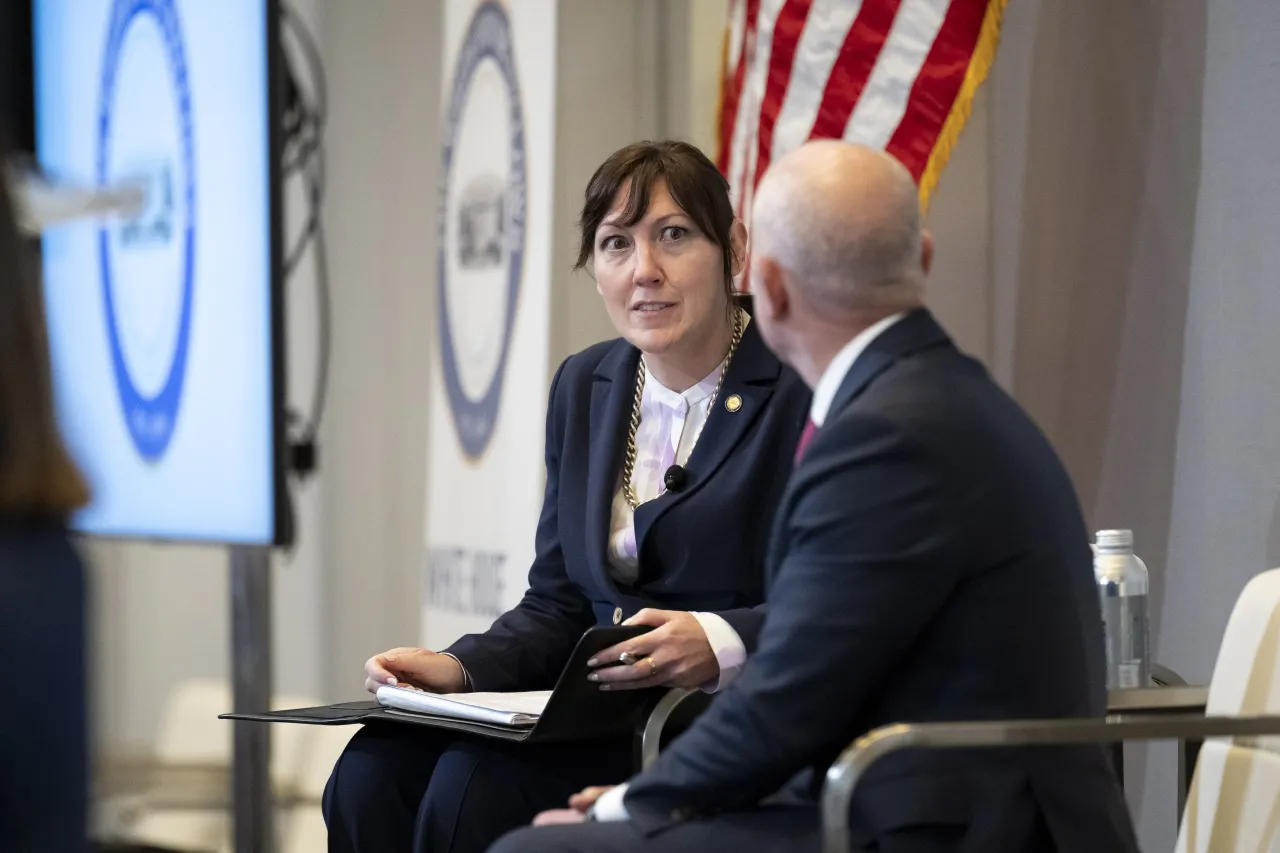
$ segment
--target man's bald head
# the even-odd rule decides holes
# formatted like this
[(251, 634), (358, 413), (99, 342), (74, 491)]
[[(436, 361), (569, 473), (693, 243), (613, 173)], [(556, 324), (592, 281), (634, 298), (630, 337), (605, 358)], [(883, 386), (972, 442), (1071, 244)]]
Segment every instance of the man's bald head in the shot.
[(756, 191), (753, 214), (753, 255), (764, 261), (769, 259), (785, 270), (801, 298), (817, 309), (859, 312), (904, 308), (919, 303), (926, 275), (922, 229), (917, 186), (902, 163), (884, 152), (835, 140), (810, 141), (772, 164)]

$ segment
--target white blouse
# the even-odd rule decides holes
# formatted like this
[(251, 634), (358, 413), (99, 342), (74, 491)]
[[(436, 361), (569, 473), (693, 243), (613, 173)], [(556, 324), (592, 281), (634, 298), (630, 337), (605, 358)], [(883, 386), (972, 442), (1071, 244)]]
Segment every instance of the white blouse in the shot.
[[(711, 400), (724, 366), (723, 361), (705, 378), (682, 393), (677, 393), (665, 387), (646, 369), (641, 405), (641, 418), (636, 437), (636, 460), (631, 480), (637, 502), (643, 503), (662, 495), (665, 473), (672, 464), (685, 465), (708, 418)], [(619, 484), (612, 506), (608, 555), (614, 580), (626, 584), (634, 583), (638, 575), (638, 557), (633, 512)]]

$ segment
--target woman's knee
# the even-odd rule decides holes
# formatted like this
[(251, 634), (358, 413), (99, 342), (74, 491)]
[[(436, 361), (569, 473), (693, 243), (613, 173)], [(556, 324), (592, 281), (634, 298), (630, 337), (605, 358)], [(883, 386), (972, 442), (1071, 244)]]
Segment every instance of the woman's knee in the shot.
[(523, 789), (529, 787), (530, 768), (518, 759), (487, 743), (462, 741), (451, 745), (441, 754), (426, 794), (427, 799), (441, 804), (449, 803), (451, 808), (473, 810), (478, 805), (491, 805), (494, 798), (505, 802), (512, 798), (519, 799)]
[(324, 795), (324, 808), (327, 814), (334, 806), (359, 808), (366, 804), (387, 804), (388, 798), (417, 801), (426, 790), (438, 752), (409, 737), (405, 733), (376, 727), (364, 727), (352, 737), (333, 768)]
[(558, 778), (554, 771), (532, 757), (528, 750), (504, 748), (500, 745), (473, 741), (456, 743), (442, 754), (422, 802), (418, 823), (420, 835), (431, 840), (428, 850), (484, 850), (506, 832), (529, 823), (540, 810), (565, 804), (570, 794), (577, 790)]

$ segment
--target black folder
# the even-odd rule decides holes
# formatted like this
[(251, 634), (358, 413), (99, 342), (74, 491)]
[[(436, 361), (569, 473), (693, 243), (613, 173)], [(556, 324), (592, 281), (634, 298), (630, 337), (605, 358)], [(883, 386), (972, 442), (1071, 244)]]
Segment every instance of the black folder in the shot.
[(425, 726), (517, 742), (547, 742), (585, 740), (631, 733), (642, 722), (665, 692), (664, 688), (617, 691), (601, 691), (598, 684), (587, 680), (587, 661), (599, 652), (613, 645), (652, 630), (645, 626), (606, 626), (589, 629), (580, 639), (558, 679), (544, 711), (533, 726), (518, 726), (478, 722), (385, 707), (374, 700), (277, 711), (222, 714), (219, 719), (257, 722), (332, 725), (399, 723)]

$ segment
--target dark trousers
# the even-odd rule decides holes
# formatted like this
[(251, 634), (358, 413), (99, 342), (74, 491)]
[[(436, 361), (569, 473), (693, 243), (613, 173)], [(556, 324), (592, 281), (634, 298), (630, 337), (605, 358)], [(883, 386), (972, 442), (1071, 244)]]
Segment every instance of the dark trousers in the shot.
[(323, 808), (332, 853), (481, 853), (506, 832), (528, 824), (540, 810), (565, 807), (569, 796), (587, 786), (625, 782), (633, 770), (631, 737), (570, 743), (526, 745), (476, 737), (419, 726), (378, 724), (366, 726), (352, 738), (335, 767), (324, 793)]
[[(737, 853), (818, 853), (821, 849), (820, 813), (817, 806), (765, 805), (755, 809), (676, 824), (651, 836), (642, 835), (631, 822), (593, 823), (566, 826), (528, 827), (510, 833), (489, 849), (489, 853), (709, 853), (716, 850)], [(908, 826), (884, 833), (872, 841), (854, 840), (851, 851), (878, 853), (1050, 853), (1057, 849), (1037, 811), (1025, 814), (1028, 832), (1017, 839), (977, 839), (967, 826)]]
[(528, 827), (505, 835), (488, 853), (712, 853), (716, 851), (731, 851), (735, 853), (820, 853), (820, 816), (817, 808), (775, 806), (678, 824), (651, 836), (644, 836), (630, 822), (590, 823), (566, 826)]

